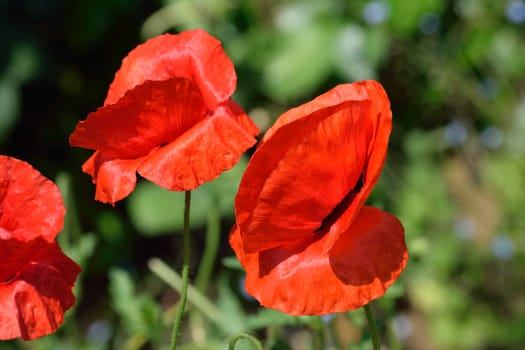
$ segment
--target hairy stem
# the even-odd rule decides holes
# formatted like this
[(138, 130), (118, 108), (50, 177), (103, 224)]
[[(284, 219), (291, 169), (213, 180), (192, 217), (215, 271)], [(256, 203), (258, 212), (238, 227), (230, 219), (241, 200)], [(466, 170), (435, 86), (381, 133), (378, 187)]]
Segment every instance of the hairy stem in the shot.
[(182, 280), (182, 285), (179, 305), (174, 322), (170, 347), (170, 350), (175, 350), (178, 335), (184, 312), (187, 296), (189, 277), (190, 243), (189, 221), (190, 217), (191, 191), (186, 191), (185, 194), (184, 217), (183, 230), (183, 257)]

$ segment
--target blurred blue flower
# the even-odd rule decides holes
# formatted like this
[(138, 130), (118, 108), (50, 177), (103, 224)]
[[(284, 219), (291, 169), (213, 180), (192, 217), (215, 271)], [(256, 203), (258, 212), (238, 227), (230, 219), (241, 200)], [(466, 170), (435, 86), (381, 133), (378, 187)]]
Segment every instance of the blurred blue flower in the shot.
[(489, 127), (482, 131), (480, 138), (481, 142), (486, 148), (491, 149), (496, 149), (498, 148), (502, 145), (504, 138), (502, 131), (497, 127), (493, 126)]
[(522, 0), (513, 0), (508, 2), (506, 9), (506, 16), (509, 21), (515, 24), (520, 24), (525, 23), (525, 2)]
[(498, 259), (507, 261), (512, 259), (514, 255), (514, 244), (508, 236), (504, 235), (497, 235), (492, 241), (491, 247), (493, 255)]
[(410, 318), (406, 315), (402, 314), (398, 314), (392, 318), (392, 330), (394, 334), (397, 338), (402, 340), (406, 339), (410, 337), (413, 331), (413, 324)]
[(465, 126), (462, 122), (458, 121), (453, 121), (445, 127), (444, 133), (445, 140), (448, 145), (453, 147), (462, 145), (466, 141), (467, 135), (467, 130)]
[(383, 1), (369, 1), (365, 6), (362, 11), (362, 17), (368, 24), (373, 25), (379, 24), (385, 21), (388, 17), (390, 13), (390, 9), (388, 5)]
[(108, 342), (111, 338), (113, 333), (113, 327), (110, 321), (102, 319), (103, 320), (96, 320), (88, 327), (87, 331), (86, 338), (89, 342), (97, 344), (104, 344)]
[(454, 231), (457, 236), (461, 239), (466, 240), (472, 240), (475, 234), (475, 223), (473, 219), (469, 217), (461, 217), (456, 220), (454, 224)]

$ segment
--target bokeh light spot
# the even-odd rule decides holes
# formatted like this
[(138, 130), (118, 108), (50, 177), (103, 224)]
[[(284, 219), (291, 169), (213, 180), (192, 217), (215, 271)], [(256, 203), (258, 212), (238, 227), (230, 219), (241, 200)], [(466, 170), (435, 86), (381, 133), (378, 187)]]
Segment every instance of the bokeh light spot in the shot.
[(503, 143), (504, 137), (502, 132), (498, 127), (492, 126), (493, 127), (489, 127), (482, 131), (480, 138), (481, 142), (486, 148), (491, 149), (496, 149), (500, 147)]
[(376, 25), (381, 23), (385, 21), (389, 17), (390, 11), (389, 7), (385, 2), (381, 1), (369, 1), (365, 6), (362, 11), (362, 16), (366, 23), (372, 25)]
[(492, 252), (497, 259), (506, 261), (511, 260), (514, 255), (514, 244), (508, 236), (504, 235), (498, 235), (492, 240), (491, 248)]
[(521, 0), (512, 0), (507, 4), (506, 11), (506, 16), (508, 20), (512, 23), (516, 24), (520, 24), (525, 23), (525, 2)]
[(400, 314), (393, 317), (392, 322), (392, 330), (394, 334), (397, 338), (402, 340), (406, 339), (410, 337), (413, 331), (413, 324), (409, 317), (403, 314)]
[(458, 121), (453, 121), (445, 127), (444, 134), (445, 142), (450, 146), (454, 147), (462, 145), (466, 141), (467, 135), (467, 130), (465, 126), (462, 122)]

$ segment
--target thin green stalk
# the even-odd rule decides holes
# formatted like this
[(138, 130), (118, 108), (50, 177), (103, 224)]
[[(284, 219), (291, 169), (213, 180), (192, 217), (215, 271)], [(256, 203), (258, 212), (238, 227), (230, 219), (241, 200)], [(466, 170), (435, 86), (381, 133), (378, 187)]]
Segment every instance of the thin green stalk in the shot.
[(199, 292), (206, 294), (206, 290), (208, 286), (218, 251), (220, 240), (220, 214), (216, 208), (210, 208), (207, 219), (207, 228), (205, 245), (197, 274), (195, 280), (195, 286)]
[(239, 333), (231, 338), (229, 344), (229, 350), (234, 350), (236, 343), (241, 339), (246, 339), (250, 341), (256, 350), (263, 350), (263, 348), (259, 340), (256, 338), (246, 333)]
[[(194, 280), (194, 284), (197, 290), (204, 295), (206, 294), (213, 270), (214, 265), (217, 257), (220, 241), (220, 214), (218, 209), (214, 206), (208, 209), (207, 218), (207, 226), (204, 250), (201, 257), (198, 270)], [(189, 316), (189, 323), (193, 338), (195, 342), (201, 342), (206, 338), (207, 328), (205, 324), (203, 314), (194, 308)], [(191, 291), (189, 291), (189, 296), (191, 296)]]
[(190, 213), (191, 195), (191, 191), (186, 191), (185, 194), (184, 219), (183, 228), (183, 258), (182, 281), (182, 287), (179, 305), (174, 322), (170, 347), (170, 350), (175, 350), (179, 329), (183, 316), (186, 302), (188, 286), (189, 274), (190, 246), (190, 236), (189, 227)]
[[(202, 294), (198, 292), (195, 288), (188, 284), (188, 294), (187, 299), (198, 309), (212, 321), (214, 322), (226, 332), (230, 332), (232, 330), (223, 322), (224, 318), (219, 309), (209, 300)], [(174, 289), (180, 293), (182, 289), (182, 278), (166, 264), (158, 258), (153, 258), (147, 263), (150, 270)]]
[(378, 333), (376, 325), (370, 306), (370, 304), (364, 305), (364, 309), (368, 323), (371, 337), (372, 345), (374, 350), (380, 350), (380, 342)]

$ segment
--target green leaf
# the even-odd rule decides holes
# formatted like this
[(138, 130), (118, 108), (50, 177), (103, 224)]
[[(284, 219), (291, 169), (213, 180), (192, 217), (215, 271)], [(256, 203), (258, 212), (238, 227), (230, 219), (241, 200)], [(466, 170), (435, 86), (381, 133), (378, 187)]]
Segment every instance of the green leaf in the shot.
[(523, 46), (522, 36), (516, 32), (505, 28), (497, 30), (497, 31), (491, 39), (490, 46), (487, 55), (488, 59), (492, 62), (493, 66), (497, 68), (503, 75), (509, 78), (518, 78), (524, 76), (525, 64), (522, 58), (525, 54)]
[(126, 333), (130, 335), (140, 335), (152, 340), (157, 341), (161, 339), (164, 332), (161, 319), (162, 312), (159, 305), (152, 299), (149, 296), (136, 294), (133, 282), (129, 274), (122, 269), (112, 268), (109, 272), (109, 290), (113, 308), (118, 313), (122, 320)]
[(315, 316), (292, 316), (275, 310), (262, 308), (257, 314), (248, 316), (246, 320), (246, 326), (245, 326), (247, 330), (254, 330), (270, 326), (300, 325), (308, 325), (318, 322), (319, 317)]
[(275, 44), (276, 48), (264, 67), (262, 83), (266, 93), (277, 100), (284, 100), (295, 99), (312, 93), (328, 76), (332, 69), (332, 59), (334, 51), (336, 30), (333, 25), (327, 25), (321, 21), (304, 27), (299, 32), (287, 33), (280, 36)]
[(121, 242), (124, 238), (126, 233), (123, 221), (119, 214), (113, 210), (108, 209), (99, 213), (96, 219), (97, 225), (97, 230), (100, 236), (107, 242), (116, 243)]
[(335, 8), (331, 2), (313, 2), (307, 3), (295, 2), (276, 7), (275, 22), (275, 31), (270, 31), (266, 29), (254, 30), (250, 33), (253, 40), (244, 44), (253, 48), (246, 60), (262, 72), (262, 80), (264, 92), (275, 100), (282, 101), (303, 98), (313, 93), (329, 76), (332, 72), (334, 67), (333, 63), (338, 32), (344, 23), (330, 15)]
[(213, 198), (213, 202), (219, 209), (221, 216), (226, 217), (228, 216), (233, 217), (233, 211), (234, 199), (237, 193), (238, 187), (245, 170), (248, 162), (246, 157), (243, 156), (233, 168), (225, 172), (217, 179), (202, 185), (203, 189), (209, 192)]
[(226, 349), (227, 347), (226, 343), (225, 341), (221, 341), (214, 339), (207, 339), (204, 343), (194, 344), (196, 343), (185, 344), (179, 347), (177, 347), (181, 350), (207, 350)]
[[(135, 190), (130, 196), (127, 202), (127, 208), (131, 219), (135, 227), (144, 235), (153, 236), (181, 232), (183, 225), (184, 193), (169, 191), (147, 181), (141, 181), (137, 186)], [(222, 216), (233, 216), (233, 202), (241, 178), (247, 163), (245, 158), (241, 157), (240, 161), (231, 169), (225, 172), (215, 180), (204, 184), (192, 192), (190, 222), (190, 227), (194, 229), (204, 227), (207, 221), (208, 212), (213, 208), (218, 208)]]
[(335, 67), (344, 78), (349, 81), (355, 81), (374, 78), (376, 76), (375, 69), (380, 60), (384, 55), (387, 47), (386, 42), (380, 31), (366, 31), (356, 25), (351, 24), (341, 28), (336, 37), (335, 53), (333, 57)]
[(218, 295), (217, 304), (224, 318), (223, 323), (228, 324), (232, 334), (238, 332), (245, 330), (245, 315), (237, 295), (233, 291), (229, 284), (228, 274), (221, 274), (217, 280)]
[(95, 250), (98, 240), (97, 236), (93, 233), (85, 233), (78, 238), (73, 245), (69, 247), (68, 251), (66, 252), (68, 256), (81, 266), (86, 266), (87, 261), (93, 254)]
[[(172, 192), (162, 188), (150, 182), (144, 181), (137, 185), (137, 187), (127, 202), (129, 214), (134, 226), (143, 234), (149, 236), (154, 236), (162, 234), (171, 234), (182, 231), (183, 226), (184, 196), (184, 192)], [(195, 228), (204, 226), (207, 210), (211, 204), (211, 199), (208, 192), (199, 189), (192, 191), (192, 196), (190, 222), (190, 227)]]
[(19, 114), (20, 104), (20, 96), (19, 92), (18, 85), (12, 81), (7, 79), (0, 79), (0, 106), (3, 106), (0, 109), (0, 141), (7, 135), (16, 122)]
[(441, 13), (445, 3), (440, 0), (424, 0), (416, 1), (394, 0), (390, 0), (389, 3), (390, 4), (391, 16), (389, 20), (390, 26), (395, 32), (401, 33), (407, 35), (417, 30), (423, 14), (428, 13)]
[(238, 257), (232, 256), (228, 256), (230, 257), (224, 257), (222, 260), (222, 265), (230, 269), (244, 271), (244, 269), (237, 258)]

